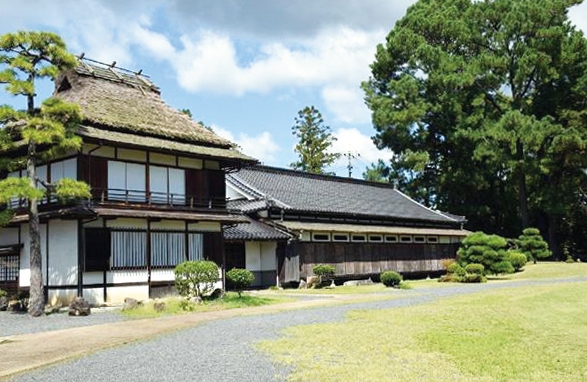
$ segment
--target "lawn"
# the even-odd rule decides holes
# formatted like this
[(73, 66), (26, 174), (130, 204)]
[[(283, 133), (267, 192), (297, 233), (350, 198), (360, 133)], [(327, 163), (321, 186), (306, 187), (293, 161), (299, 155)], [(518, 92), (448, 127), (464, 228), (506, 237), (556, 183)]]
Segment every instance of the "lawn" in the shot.
[[(506, 288), (469, 295), (444, 299), (438, 302), (391, 310), (355, 311), (348, 314), (344, 322), (295, 327), (287, 330), (279, 340), (262, 342), (258, 346), (279, 362), (292, 367), (291, 381), (374, 381), (391, 380), (414, 381), (587, 381), (587, 281)], [(531, 279), (587, 276), (587, 266), (583, 264), (548, 264), (528, 265), (526, 271), (512, 276), (511, 279)]]
[(206, 300), (199, 304), (188, 303), (183, 299), (179, 297), (171, 297), (160, 300), (165, 302), (165, 309), (159, 312), (154, 309), (154, 301), (151, 301), (134, 309), (122, 311), (121, 313), (130, 318), (145, 318), (158, 317), (166, 315), (180, 314), (198, 312), (214, 311), (247, 307), (260, 306), (287, 302), (293, 300), (285, 296), (263, 296), (251, 295), (245, 292), (240, 298), (236, 292), (227, 292), (222, 298), (211, 300)]

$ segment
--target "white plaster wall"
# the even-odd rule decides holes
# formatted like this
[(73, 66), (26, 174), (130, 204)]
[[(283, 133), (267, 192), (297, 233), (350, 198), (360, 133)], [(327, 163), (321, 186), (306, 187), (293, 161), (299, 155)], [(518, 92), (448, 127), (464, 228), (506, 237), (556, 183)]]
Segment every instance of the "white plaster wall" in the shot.
[(220, 223), (214, 222), (201, 222), (197, 223), (191, 223), (187, 226), (189, 230), (197, 231), (216, 232), (220, 232), (221, 228)]
[(147, 221), (144, 219), (122, 218), (118, 218), (111, 220), (107, 220), (107, 227), (112, 228), (128, 228), (147, 229)]
[(123, 160), (127, 160), (146, 163), (146, 152), (144, 151), (129, 149), (125, 149), (119, 148), (117, 152), (118, 156), (118, 159)]
[(77, 221), (53, 220), (49, 222), (49, 249), (48, 264), (49, 268), (48, 273), (48, 285), (69, 285), (77, 283), (78, 242)]
[(51, 305), (55, 305), (59, 303), (63, 306), (68, 306), (77, 296), (77, 289), (69, 289), (67, 290), (50, 290), (48, 293), (48, 303)]
[(107, 283), (119, 283), (142, 282), (148, 282), (148, 275), (147, 270), (128, 270), (130, 271), (122, 270), (116, 270), (107, 272)]
[(151, 275), (151, 280), (154, 281), (171, 281), (175, 280), (173, 269), (160, 269), (156, 270), (152, 270)]
[(97, 147), (96, 145), (84, 145), (84, 149), (83, 152), (90, 155), (93, 156), (103, 157), (108, 158), (115, 158), (115, 150), (113, 147), (103, 146), (94, 151), (90, 154), (89, 154), (90, 150), (91, 150)]
[(0, 228), (0, 246), (19, 244), (18, 231), (18, 227), (14, 227), (16, 228)]
[(214, 170), (218, 170), (220, 169), (220, 165), (219, 162), (215, 161), (206, 160), (205, 163), (205, 168), (208, 169)]
[(246, 269), (253, 271), (261, 271), (261, 242), (245, 242), (245, 261)]
[[(24, 245), (21, 251), (20, 261), (19, 284), (22, 287), (26, 287), (30, 286), (30, 256), (29, 225), (24, 223), (21, 227), (21, 241)], [(46, 284), (45, 275), (46, 277), (46, 265), (47, 263), (46, 258), (47, 254), (46, 249), (46, 224), (40, 224), (41, 247), (42, 267), (42, 272), (44, 284)]]
[(261, 270), (266, 271), (273, 270), (277, 270), (276, 261), (276, 254), (277, 242), (261, 242), (260, 249)]
[(99, 287), (101, 288), (88, 288), (83, 290), (83, 298), (87, 300), (90, 304), (95, 305), (99, 305), (104, 303), (105, 302), (103, 298), (103, 288)]
[(102, 218), (101, 218), (96, 219), (96, 220), (85, 223), (84, 222), (84, 227), (93, 227), (102, 228), (104, 223)]
[(184, 221), (172, 220), (162, 220), (160, 221), (151, 223), (151, 229), (177, 230), (184, 231), (185, 229), (185, 223)]
[(171, 166), (175, 166), (176, 165), (176, 161), (175, 156), (157, 153), (150, 153), (149, 158), (149, 162), (153, 164), (159, 164)]
[(182, 157), (178, 157), (178, 162), (180, 167), (195, 169), (202, 169), (203, 165), (203, 161), (198, 159)]
[(226, 197), (231, 200), (246, 199), (246, 195), (238, 191), (232, 186), (230, 184), (226, 183)]
[(86, 284), (96, 284), (103, 283), (103, 272), (84, 272), (83, 277), (83, 283)]

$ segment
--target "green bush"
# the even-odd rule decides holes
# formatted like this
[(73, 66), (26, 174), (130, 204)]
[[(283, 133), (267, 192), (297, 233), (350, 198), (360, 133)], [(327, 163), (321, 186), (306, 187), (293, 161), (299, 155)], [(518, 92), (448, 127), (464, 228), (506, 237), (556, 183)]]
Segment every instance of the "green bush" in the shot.
[(214, 291), (214, 284), (219, 280), (219, 270), (217, 265), (211, 261), (200, 260), (198, 261), (188, 261), (181, 263), (176, 266), (174, 271), (175, 275), (175, 285), (178, 292), (181, 296), (189, 298), (196, 297), (200, 297), (201, 298)]
[(526, 228), (521, 235), (518, 240), (518, 244), (522, 253), (526, 255), (528, 261), (533, 261), (535, 264), (538, 259), (542, 259), (550, 257), (552, 253), (548, 248), (548, 244), (544, 240), (540, 234), (539, 230), (535, 228)]
[[(507, 273), (513, 273), (514, 269), (507, 259), (507, 251), (506, 249), (508, 244), (506, 239), (497, 235), (488, 235), (482, 232), (476, 232), (466, 237), (461, 244), (461, 248), (457, 251), (457, 261), (463, 268), (468, 264), (482, 264), (484, 267), (484, 274), (490, 273), (494, 274)], [(505, 263), (510, 264), (507, 267)]]
[(450, 265), (449, 265), (447, 269), (448, 274), (452, 274), (458, 276), (463, 276), (466, 274), (466, 270), (459, 264), (458, 263), (454, 263)]
[(3, 297), (7, 296), (8, 293), (6, 293), (8, 292), (2, 289), (0, 289), (0, 298)]
[(381, 282), (387, 287), (398, 287), (402, 281), (403, 280), (402, 276), (398, 273), (394, 271), (385, 271), (381, 273), (380, 278)]
[(465, 270), (467, 274), (483, 275), (485, 269), (483, 265), (481, 264), (473, 263), (471, 263), (466, 265)]
[(321, 277), (326, 276), (326, 277), (335, 275), (335, 271), (336, 271), (334, 266), (325, 264), (318, 264), (312, 267), (312, 269), (313, 273), (317, 276)]
[(512, 251), (508, 251), (508, 259), (512, 266), (514, 267), (515, 271), (518, 271), (522, 269), (527, 262), (527, 258), (525, 254), (517, 250), (510, 250)]
[(243, 290), (251, 285), (254, 281), (254, 276), (252, 272), (246, 269), (234, 268), (226, 272), (226, 277), (228, 285), (237, 292), (240, 298)]
[[(573, 256), (567, 255), (567, 257), (565, 261), (567, 263), (575, 263), (575, 260), (571, 257)], [(1, 297), (1, 292), (0, 295)]]

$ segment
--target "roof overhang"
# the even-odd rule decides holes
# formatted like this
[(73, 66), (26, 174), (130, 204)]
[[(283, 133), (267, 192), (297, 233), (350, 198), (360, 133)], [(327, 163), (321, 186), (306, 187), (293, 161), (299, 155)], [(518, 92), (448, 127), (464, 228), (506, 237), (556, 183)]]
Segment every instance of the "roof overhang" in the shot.
[(20, 253), (20, 250), (23, 246), (22, 242), (21, 244), (17, 244), (0, 246), (0, 256), (4, 256), (17, 255)]
[(280, 221), (275, 223), (290, 231), (317, 231), (324, 232), (359, 233), (390, 234), (419, 235), (452, 236), (464, 237), (472, 232), (460, 229), (442, 228), (409, 227), (395, 226), (362, 225), (352, 224), (321, 223), (311, 222), (286, 221)]
[(200, 222), (204, 221), (209, 222), (217, 222), (225, 224), (230, 224), (247, 223), (248, 221), (243, 216), (218, 213), (202, 213), (182, 211), (159, 211), (149, 210), (127, 209), (107, 208), (97, 207), (92, 209), (99, 217), (110, 218), (139, 218), (154, 219), (177, 220), (181, 220), (195, 222)]

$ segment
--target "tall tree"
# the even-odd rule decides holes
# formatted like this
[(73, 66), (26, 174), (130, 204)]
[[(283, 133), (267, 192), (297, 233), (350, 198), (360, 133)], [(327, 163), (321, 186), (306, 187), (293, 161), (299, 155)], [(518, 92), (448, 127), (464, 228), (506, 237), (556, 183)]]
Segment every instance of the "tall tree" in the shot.
[[(412, 6), (387, 37), (387, 44), (378, 46), (371, 79), (363, 84), (377, 134), (375, 138), (378, 146), (391, 148), (397, 156), (395, 175), (409, 185), (420, 183), (421, 198), (458, 213), (468, 215), (484, 229), (485, 222), (493, 222), (493, 230), (514, 237), (542, 213), (548, 215), (561, 210), (559, 200), (545, 191), (563, 185), (561, 174), (565, 172), (580, 176), (576, 170), (585, 165), (584, 154), (586, 142), (585, 113), (587, 43), (582, 34), (568, 22), (567, 9), (581, 0), (490, 0), (482, 1), (460, 0), (421, 0)], [(518, 215), (517, 227), (511, 225)]]
[[(44, 302), (38, 202), (48, 190), (55, 193), (61, 200), (69, 198), (90, 197), (89, 188), (86, 184), (70, 179), (63, 179), (55, 184), (43, 183), (36, 175), (37, 162), (42, 161), (66, 151), (81, 148), (81, 139), (73, 134), (82, 118), (79, 105), (69, 104), (55, 98), (46, 99), (40, 108), (35, 108), (35, 80), (46, 78), (54, 80), (60, 71), (73, 67), (77, 64), (75, 57), (66, 51), (66, 47), (60, 37), (52, 33), (20, 31), (0, 36), (0, 64), (5, 67), (0, 73), (0, 83), (6, 84), (6, 89), (10, 94), (26, 97), (26, 110), (18, 110), (6, 105), (0, 106), (0, 147), (6, 159), (8, 153), (11, 157), (11, 162), (3, 161), (4, 171), (25, 167), (27, 172), (27, 178), (7, 178), (0, 181), (0, 203), (5, 203), (14, 197), (26, 199), (29, 223), (30, 267), (30, 284), (29, 315), (38, 316), (43, 313)], [(17, 149), (21, 146), (25, 154), (21, 157), (14, 158), (15, 153), (21, 152)]]
[(332, 153), (328, 151), (332, 144), (336, 139), (330, 132), (330, 128), (325, 125), (321, 113), (313, 106), (309, 106), (299, 111), (298, 115), (295, 119), (295, 124), (292, 128), (292, 134), (298, 138), (298, 142), (295, 147), (294, 151), (298, 154), (299, 160), (290, 165), (294, 169), (319, 174), (325, 174), (325, 167), (329, 166), (341, 156), (337, 153)]

